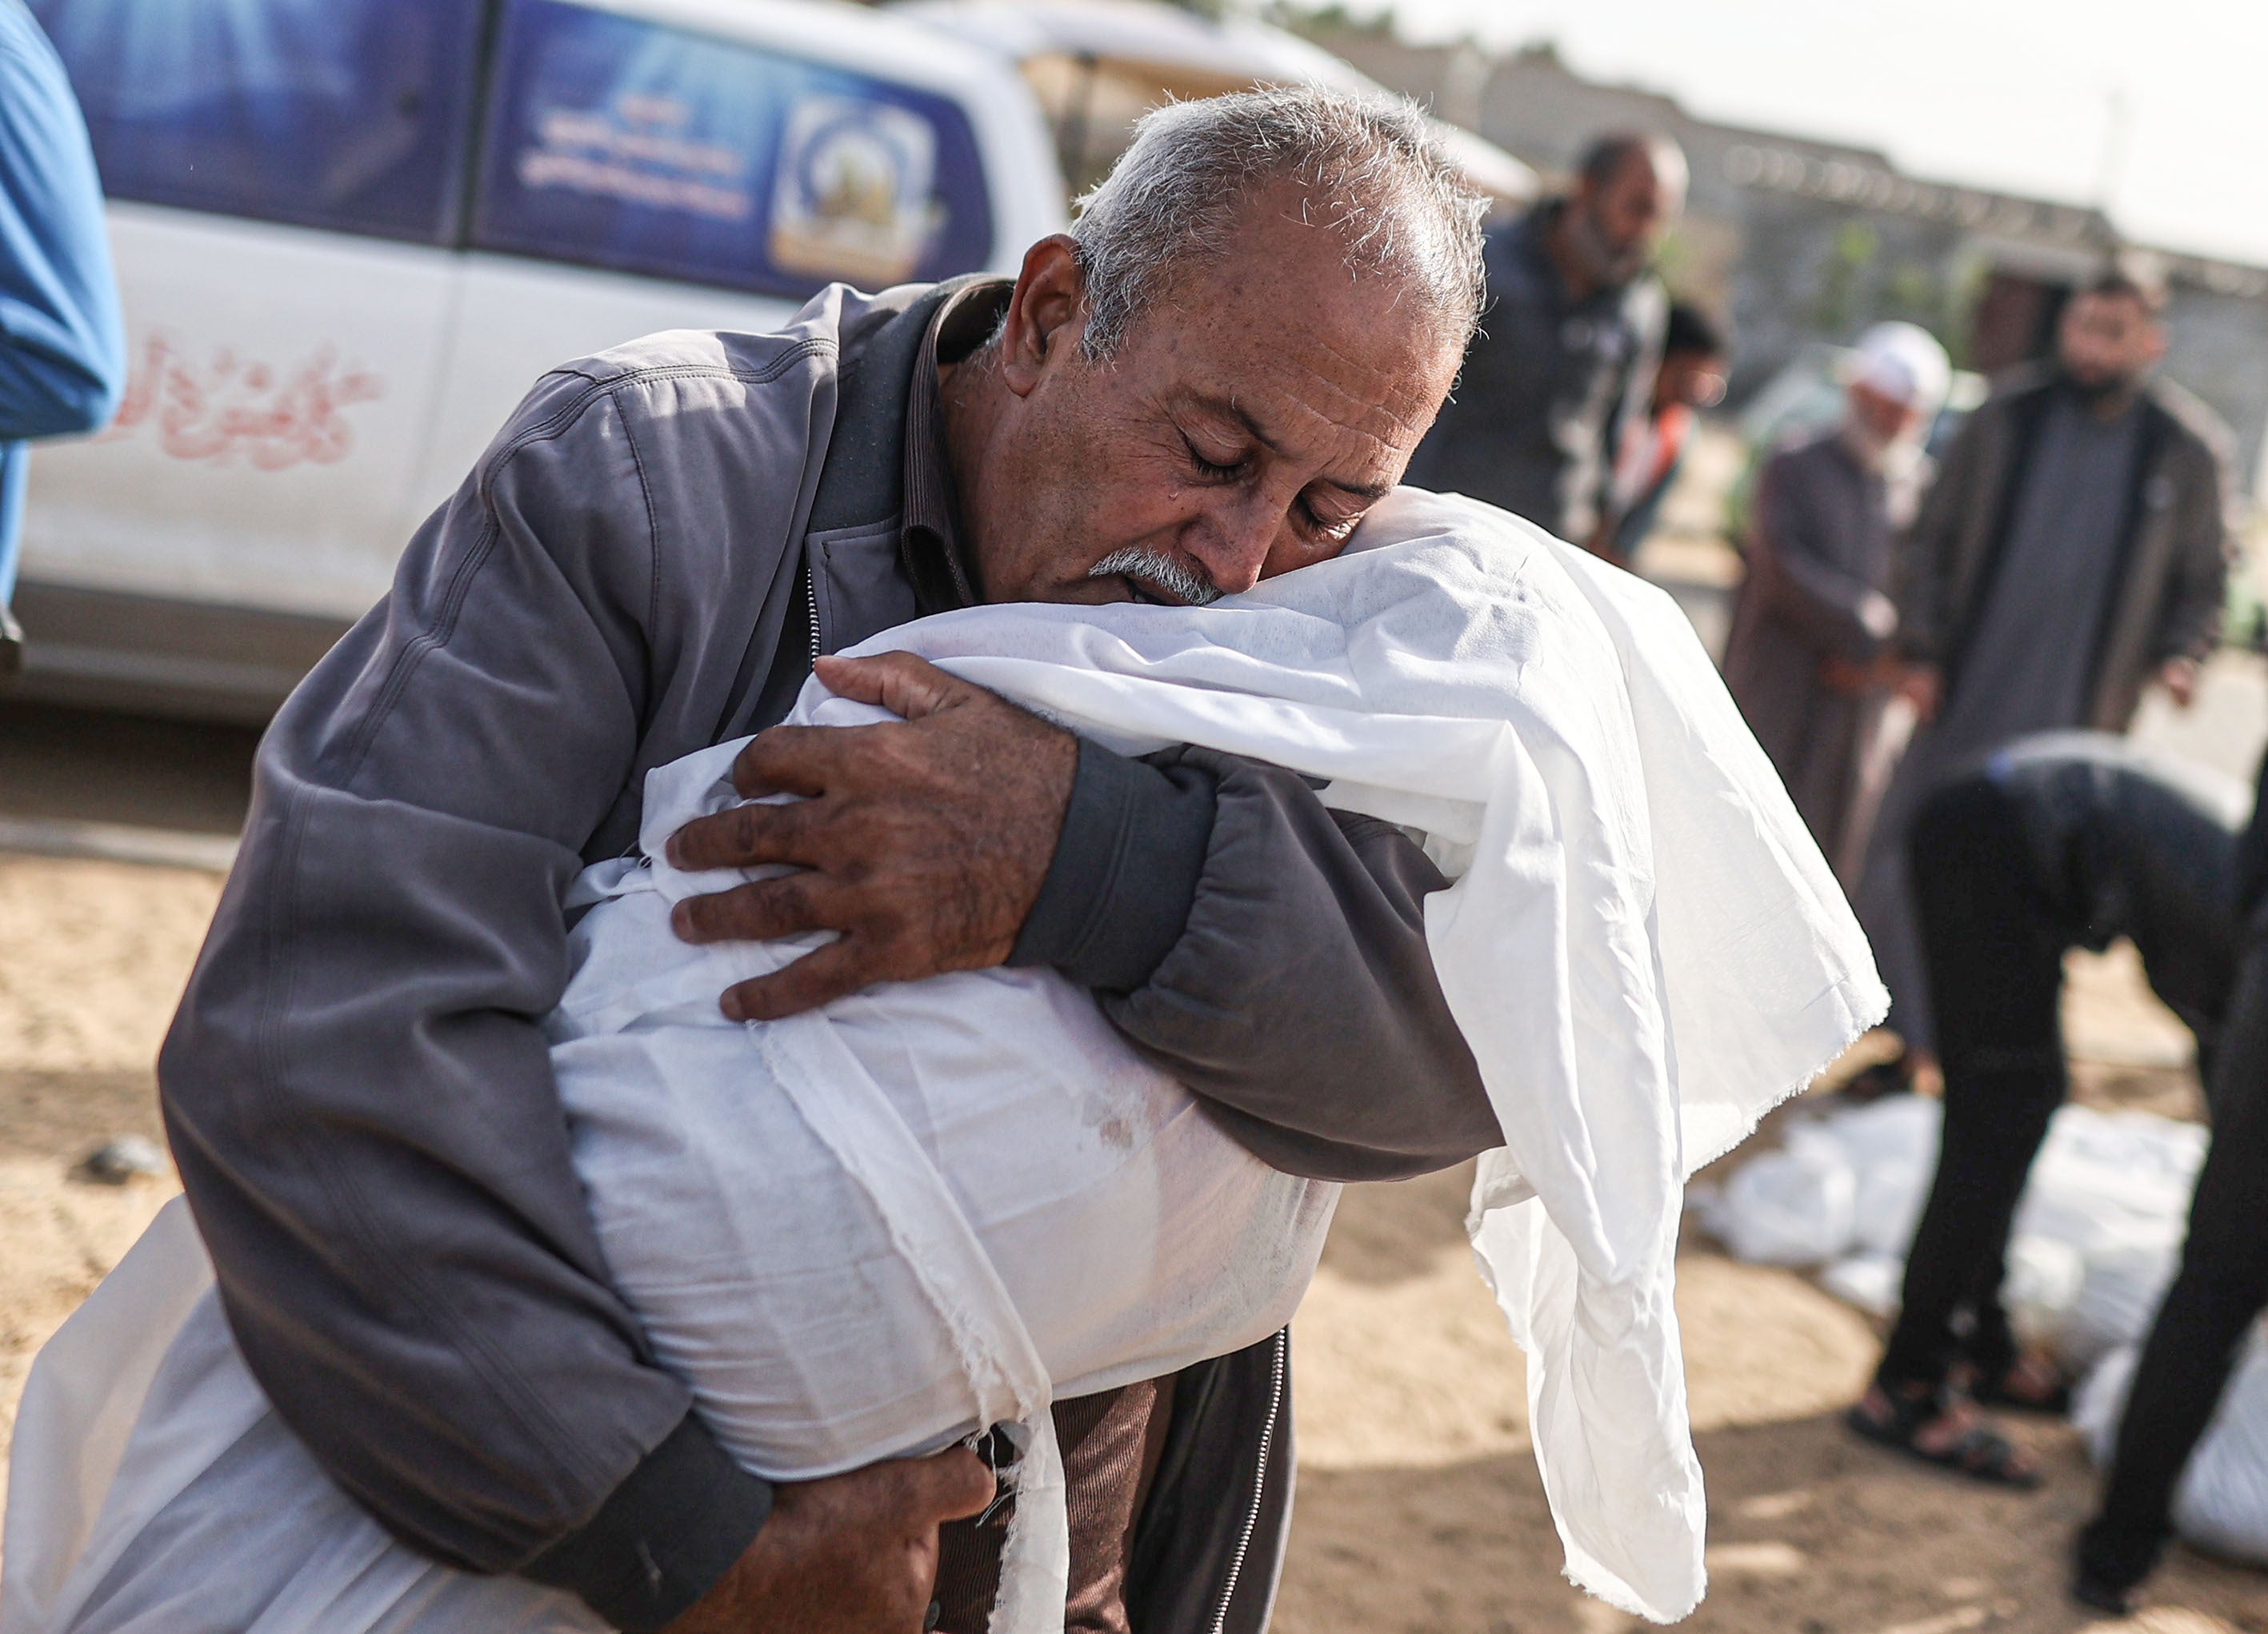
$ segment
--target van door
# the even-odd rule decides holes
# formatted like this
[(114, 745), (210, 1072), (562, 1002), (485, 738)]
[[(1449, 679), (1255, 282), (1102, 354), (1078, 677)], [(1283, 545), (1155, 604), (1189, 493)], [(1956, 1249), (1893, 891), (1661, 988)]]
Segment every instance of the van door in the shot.
[(24, 571), (32, 667), (174, 668), (145, 679), (195, 689), (267, 684), (239, 670), (264, 660), (241, 643), (260, 621), (232, 621), (239, 637), (216, 644), (151, 640), (107, 654), (80, 624), (104, 615), (105, 597), (312, 616), (322, 629), (352, 619), (385, 592), (412, 516), (412, 478), (425, 453), (458, 259), (446, 248), (457, 237), (481, 38), (482, 0), (32, 0), (82, 100), (107, 191), (133, 368), (122, 409), (111, 429), (83, 443), (40, 450), (33, 464)]
[[(655, 331), (680, 328), (769, 328), (782, 324), (811, 293), (836, 278), (871, 289), (996, 266), (996, 216), (977, 135), (959, 102), (937, 91), (833, 64), (821, 54), (856, 52), (863, 37), (917, 40), (906, 25), (847, 8), (747, 6), (749, 18), (769, 18), (771, 36), (722, 11), (703, 28), (555, 0), (502, 0), (470, 228), (472, 247), (427, 492), (436, 499), (468, 467), (523, 393), (546, 368)], [(798, 51), (793, 29), (808, 31), (809, 55)]]

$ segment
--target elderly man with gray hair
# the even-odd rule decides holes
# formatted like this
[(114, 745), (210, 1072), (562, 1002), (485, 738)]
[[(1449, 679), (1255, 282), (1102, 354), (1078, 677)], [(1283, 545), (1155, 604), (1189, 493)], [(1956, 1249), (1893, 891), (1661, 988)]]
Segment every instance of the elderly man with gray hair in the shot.
[[(1480, 214), (1406, 108), (1286, 90), (1181, 106), (1153, 114), (1071, 232), (1032, 246), (1017, 277), (816, 296), (780, 334), (663, 334), (544, 376), (457, 494), (411, 541), (392, 593), (306, 680), (264, 740), (244, 849), (159, 1067), (167, 1126), (236, 1343), (278, 1415), (341, 1487), (398, 1538), (446, 1563), (567, 1587), (620, 1628), (912, 1634), (928, 1619), (981, 1617), (988, 1579), (982, 1532), (947, 1525), (987, 1505), (992, 1477), (966, 1449), (775, 1489), (723, 1452), (610, 1282), (578, 1181), (541, 1021), (566, 982), (569, 878), (633, 844), (648, 770), (753, 731), (733, 782), (806, 799), (744, 806), (686, 826), (671, 857), (689, 868), (792, 864), (792, 872), (679, 904), (676, 931), (696, 943), (839, 933), (804, 959), (718, 995), (736, 1020), (795, 1014), (872, 984), (1009, 964), (1060, 970), (1251, 1152), (1289, 1173), (1337, 1180), (1412, 1175), (1498, 1145), (1497, 1122), (1428, 959), (1421, 906), (1443, 877), (1397, 828), (1326, 809), (1305, 781), (1266, 765), (1189, 747), (1123, 759), (914, 659), (824, 656), (922, 615), (988, 601), (1202, 603), (1336, 553), (1430, 426), (1475, 326)], [(1072, 1518), (1070, 1627), (1257, 1630), (1272, 1598), (1292, 1475), (1283, 1335), (1248, 1351), (1056, 1409)], [(815, 668), (838, 695), (890, 705), (905, 725), (836, 732), (775, 727)]]
[(1890, 596), (1894, 535), (1910, 523), (1930, 471), (1923, 442), (1947, 393), (1951, 366), (1940, 344), (1917, 326), (1892, 321), (1871, 327), (1851, 353), (1839, 423), (1776, 450), (1760, 470), (1746, 553), (1747, 572), (1737, 599), (1723, 667), (1727, 685), (1817, 841), (1848, 887), (1855, 887), (1874, 805), (1902, 739), (1884, 726), (1889, 701), (1912, 681), (1891, 648), (1898, 615)]

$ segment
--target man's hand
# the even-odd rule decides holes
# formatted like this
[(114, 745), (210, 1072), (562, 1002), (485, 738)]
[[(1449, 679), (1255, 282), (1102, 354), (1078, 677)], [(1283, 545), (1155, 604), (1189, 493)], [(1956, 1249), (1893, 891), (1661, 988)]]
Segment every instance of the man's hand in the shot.
[(673, 923), (688, 941), (764, 940), (824, 928), (841, 937), (771, 975), (728, 990), (721, 1004), (733, 1019), (769, 1019), (814, 1008), (871, 983), (998, 965), (1007, 958), (1049, 867), (1076, 772), (1078, 740), (1020, 708), (906, 652), (865, 659), (820, 659), (818, 676), (837, 695), (889, 708), (902, 722), (850, 728), (776, 727), (759, 735), (735, 761), (733, 782), (747, 797), (784, 791), (807, 798), (788, 804), (744, 806), (688, 823), (671, 839), (670, 860), (687, 870), (788, 863), (804, 871), (680, 902)]
[(701, 1600), (667, 1625), (665, 1634), (920, 1634), (934, 1590), (940, 1523), (979, 1513), (995, 1495), (994, 1477), (973, 1451), (959, 1446), (926, 1459), (887, 1461), (824, 1480), (777, 1486), (772, 1512), (742, 1557)]
[(2199, 667), (2196, 660), (2183, 656), (2166, 661), (2159, 669), (2158, 679), (2177, 708), (2187, 710), (2195, 699), (2199, 679)]
[(1941, 673), (1933, 665), (1906, 665), (1900, 667), (1895, 690), (1912, 706), (1920, 723), (1930, 724), (1937, 716), (1943, 703), (1943, 681)]

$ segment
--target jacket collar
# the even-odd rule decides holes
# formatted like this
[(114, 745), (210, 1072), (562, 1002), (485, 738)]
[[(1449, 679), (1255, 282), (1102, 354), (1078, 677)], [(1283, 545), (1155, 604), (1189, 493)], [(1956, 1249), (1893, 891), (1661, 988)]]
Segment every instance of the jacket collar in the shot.
[[(938, 526), (951, 521), (950, 477), (943, 461), (936, 402), (936, 353), (941, 321), (964, 307), (961, 298), (1001, 284), (992, 275), (970, 275), (931, 286), (904, 286), (879, 295), (865, 320), (843, 336), (834, 423), (806, 531), (813, 534), (912, 521), (918, 526), (914, 552), (902, 563), (924, 613), (968, 603), (974, 597), (966, 567), (957, 559), (958, 540)], [(924, 438), (913, 489), (908, 482), (909, 424), (917, 424)], [(925, 394), (918, 412), (909, 410), (918, 385)]]

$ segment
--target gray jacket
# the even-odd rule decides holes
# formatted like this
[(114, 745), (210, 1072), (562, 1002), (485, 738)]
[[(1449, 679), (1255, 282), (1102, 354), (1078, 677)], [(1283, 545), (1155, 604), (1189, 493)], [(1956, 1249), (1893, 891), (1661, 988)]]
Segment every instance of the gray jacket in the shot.
[[(939, 289), (865, 296), (833, 287), (777, 335), (670, 333), (556, 370), (539, 382), (462, 487), (411, 541), (392, 592), (306, 680), (263, 740), (241, 855), (159, 1062), (166, 1126), (239, 1346), (280, 1414), (337, 1482), (397, 1535), (440, 1559), (568, 1586), (622, 1627), (658, 1627), (714, 1582), (763, 1523), (770, 1490), (725, 1458), (609, 1283), (577, 1180), (540, 1025), (567, 976), (561, 892), (579, 868), (632, 843), (647, 769), (778, 718), (811, 659), (914, 616), (898, 519), (905, 400)], [(1233, 1134), (1270, 1161), (1307, 1174), (1357, 1179), (1418, 1173), (1498, 1143), (1493, 1119), (1425, 954), (1421, 898), (1443, 881), (1395, 829), (1329, 813), (1288, 773), (1189, 749), (1138, 762), (1086, 750), (1051, 872), (1016, 954), (1086, 982), (1122, 1032), (1184, 1079)], [(1179, 1389), (1167, 1468), (1138, 1542), (1147, 1574), (1128, 1590), (1156, 1630), (1263, 1625), (1289, 1496), (1281, 1347), (1211, 1363)]]
[[(2124, 732), (2154, 673), (2169, 659), (2206, 657), (2220, 628), (2232, 534), (2226, 431), (2202, 403), (2167, 381), (2153, 380), (2145, 385), (2143, 436), (2120, 529), (2118, 576), (2098, 638), (2085, 725), (2108, 732)], [(1898, 645), (1906, 656), (1942, 666), (1952, 687), (1992, 585), (2036, 431), (2058, 379), (2051, 367), (2033, 367), (2015, 375), (1963, 423), (1950, 446), (1919, 517), (1900, 550), (1896, 594), (1901, 619)]]

